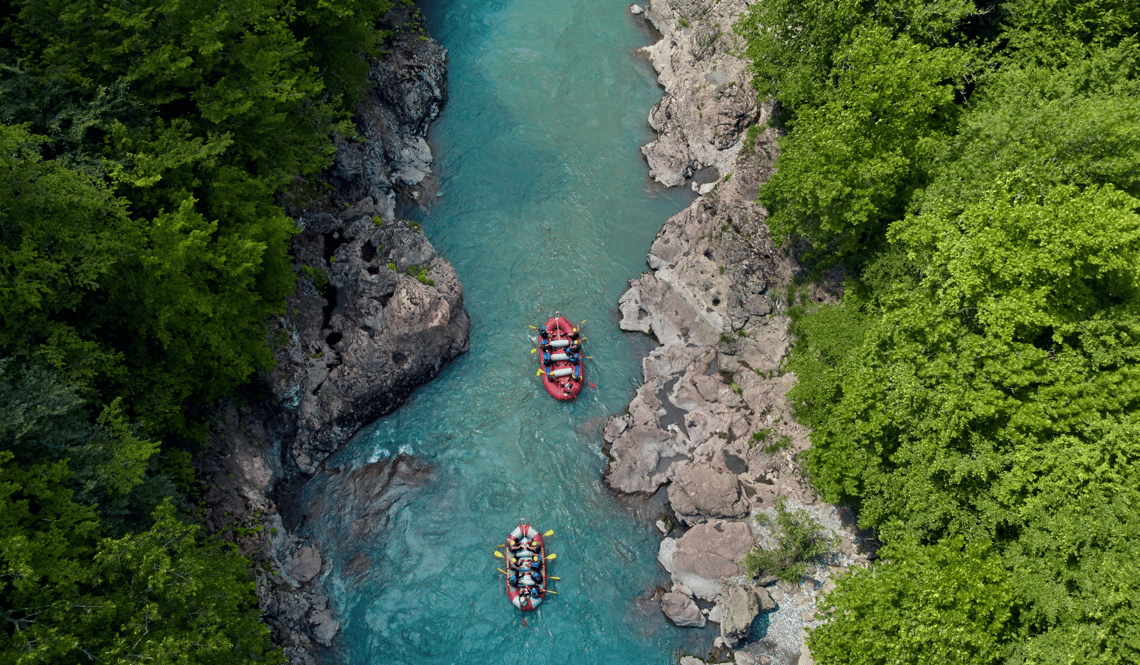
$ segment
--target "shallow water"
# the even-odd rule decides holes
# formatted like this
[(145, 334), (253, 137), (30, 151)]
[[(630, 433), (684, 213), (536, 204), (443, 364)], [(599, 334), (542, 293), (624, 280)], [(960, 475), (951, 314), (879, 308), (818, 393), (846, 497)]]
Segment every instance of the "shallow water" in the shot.
[[(669, 626), (651, 596), (667, 579), (655, 560), (659, 539), (652, 525), (659, 504), (613, 497), (602, 485), (601, 429), (607, 416), (625, 409), (640, 379), (640, 360), (654, 344), (649, 338), (619, 331), (616, 305), (629, 280), (645, 270), (645, 253), (662, 223), (692, 200), (691, 192), (665, 190), (650, 181), (639, 147), (653, 138), (645, 117), (661, 96), (650, 64), (634, 51), (652, 40), (641, 18), (629, 16), (626, 2), (595, 0), (473, 2), (469, 0), (437, 0), (423, 5), (432, 34), (450, 50), (450, 100), (430, 136), (443, 195), (428, 213), (412, 214), (460, 275), (472, 321), (470, 350), (393, 414), (364, 431), (335, 456), (304, 491), (302, 530), (316, 538), (328, 560), (324, 581), (343, 627), (328, 660), (349, 663), (486, 663), (516, 656), (540, 663), (675, 663), (679, 652), (704, 653), (712, 641), (712, 630), (684, 631)], [(507, 601), (493, 550), (522, 518), (555, 535), (548, 541), (555, 592), (526, 622)], [(543, 391), (536, 376), (533, 328), (556, 311), (583, 323), (589, 385), (575, 403), (557, 403)]]

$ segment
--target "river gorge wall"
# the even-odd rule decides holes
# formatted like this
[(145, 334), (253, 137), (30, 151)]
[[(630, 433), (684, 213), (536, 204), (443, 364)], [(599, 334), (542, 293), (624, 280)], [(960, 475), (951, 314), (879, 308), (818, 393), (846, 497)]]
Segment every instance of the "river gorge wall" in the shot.
[[(773, 102), (760, 103), (750, 84), (743, 44), (732, 28), (751, 3), (746, 0), (655, 0), (645, 7), (631, 6), (661, 34), (660, 40), (643, 50), (658, 73), (664, 96), (648, 117), (658, 137), (643, 148), (651, 177), (668, 186), (691, 186), (701, 196), (665, 223), (646, 256), (650, 270), (631, 282), (619, 305), (622, 329), (652, 334), (660, 344), (643, 362), (644, 379), (626, 413), (611, 418), (603, 433), (609, 463), (603, 479), (617, 493), (647, 494), (666, 491), (673, 516), (657, 525), (664, 536), (658, 557), (674, 584), (662, 596), (662, 610), (677, 627), (704, 626), (709, 620), (720, 624), (720, 635), (711, 658), (746, 665), (813, 662), (806, 646), (806, 628), (817, 625), (823, 615), (817, 603), (843, 569), (867, 564), (876, 549), (871, 534), (858, 531), (852, 511), (820, 502), (799, 464), (799, 454), (809, 446), (808, 431), (797, 423), (786, 395), (796, 379), (781, 368), (790, 345), (787, 293), (800, 267), (772, 241), (756, 194), (775, 166), (777, 131), (767, 125)], [(775, 547), (777, 534), (754, 519), (759, 513), (774, 518), (777, 501), (810, 514), (840, 545), (798, 585), (746, 576), (741, 560), (754, 546)], [(812, 284), (806, 295), (816, 301), (833, 300), (841, 294), (837, 281)], [(694, 665), (697, 659), (685, 657), (682, 665)]]
[(447, 51), (427, 36), (422, 14), (413, 6), (399, 5), (377, 27), (393, 31), (381, 57), (371, 59), (369, 78), (374, 86), (357, 106), (355, 139), (337, 138), (336, 162), (324, 173), (327, 184), (311, 183), (286, 196), (286, 209), (295, 217), (299, 231), (292, 248), (298, 288), (286, 301), (284, 314), (266, 327), (270, 342), (276, 349), (276, 366), (247, 387), (246, 393), (217, 405), (210, 414), (211, 438), (196, 464), (203, 487), (199, 500), (209, 530), (235, 542), (254, 562), (257, 593), (262, 614), (291, 663), (313, 665), (318, 648), (328, 647), (340, 628), (320, 584), (328, 571), (318, 546), (295, 535), (293, 514), (300, 486), (321, 468), (323, 461), (365, 425), (393, 411), (418, 386), (434, 378), (446, 363), (468, 350), (470, 320), (463, 303), (463, 288), (449, 262), (434, 249), (417, 225), (397, 218), (397, 202), (412, 203), (434, 190), (426, 132), (447, 99)]

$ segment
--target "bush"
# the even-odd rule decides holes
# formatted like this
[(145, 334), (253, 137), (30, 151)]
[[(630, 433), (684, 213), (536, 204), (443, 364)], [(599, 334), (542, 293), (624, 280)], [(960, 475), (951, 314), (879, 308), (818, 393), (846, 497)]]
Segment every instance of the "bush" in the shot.
[[(823, 527), (802, 509), (790, 513), (785, 507), (785, 500), (781, 498), (776, 502), (775, 535), (779, 543), (775, 550), (766, 550), (761, 547), (755, 548), (745, 556), (743, 563), (750, 576), (755, 576), (761, 572), (774, 575), (783, 581), (795, 583), (807, 573), (808, 565), (838, 547), (838, 538), (828, 536)], [(756, 519), (762, 524), (761, 518), (767, 519), (762, 513)]]
[(318, 267), (308, 266), (302, 266), (301, 271), (310, 278), (315, 288), (319, 291), (323, 291), (328, 284), (329, 280), (327, 273), (322, 269)]

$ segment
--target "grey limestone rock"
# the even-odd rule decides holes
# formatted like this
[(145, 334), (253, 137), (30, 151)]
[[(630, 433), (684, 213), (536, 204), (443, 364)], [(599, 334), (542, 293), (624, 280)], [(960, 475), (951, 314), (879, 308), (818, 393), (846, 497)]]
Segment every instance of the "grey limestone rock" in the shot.
[[(371, 59), (369, 79), (376, 84), (357, 108), (356, 122), (359, 139), (336, 138), (337, 152), (333, 166), (328, 170), (327, 177), (346, 199), (355, 200), (368, 196), (373, 197), (383, 218), (393, 219), (396, 192), (402, 188), (408, 190), (423, 183), (430, 173), (431, 151), (424, 139), (429, 125), (439, 114), (447, 98), (447, 51), (433, 39), (421, 39), (418, 30), (400, 29), (385, 45), (386, 56)], [(386, 24), (408, 27), (422, 21), (411, 6), (397, 5), (384, 20)]]
[(296, 550), (287, 560), (284, 565), (285, 572), (299, 583), (306, 583), (318, 575), (322, 566), (322, 558), (317, 548), (311, 545), (305, 545)]
[(339, 622), (333, 618), (332, 613), (329, 609), (322, 609), (314, 612), (310, 618), (312, 634), (316, 641), (326, 647), (331, 646), (332, 640), (339, 631), (341, 626)]
[(668, 490), (669, 500), (679, 521), (687, 526), (711, 519), (740, 519), (749, 515), (749, 505), (742, 495), (741, 486), (736, 475), (726, 470), (717, 469), (710, 462), (690, 462), (681, 464)]
[(665, 538), (660, 546), (658, 560), (672, 577), (674, 584), (682, 584), (692, 591), (695, 596), (707, 600), (712, 600), (722, 593), (723, 587), (722, 578), (738, 577), (744, 572), (739, 563), (753, 546), (753, 534), (749, 526), (742, 522), (730, 522), (716, 521), (695, 526), (678, 539)]
[(272, 384), (282, 404), (296, 411), (298, 433), (290, 451), (300, 472), (314, 474), (324, 459), (362, 426), (393, 410), (418, 386), (435, 377), (446, 363), (467, 350), (470, 318), (463, 306), (463, 289), (450, 264), (438, 254), (420, 230), (406, 222), (373, 217), (367, 199), (349, 209), (357, 218), (342, 218), (337, 225), (321, 219), (325, 233), (317, 235), (307, 230), (297, 241), (299, 259), (327, 273), (328, 284), (322, 290), (303, 281), (291, 303), (295, 310), (289, 323), (294, 330), (290, 345), (279, 353)]
[(749, 635), (752, 622), (760, 611), (760, 605), (756, 595), (752, 588), (746, 587), (731, 586), (726, 588), (718, 603), (721, 608), (720, 634), (730, 648), (736, 648), (745, 642)]
[(702, 168), (713, 167), (720, 174), (728, 173), (741, 148), (744, 130), (761, 119), (761, 107), (749, 82), (746, 61), (736, 55), (743, 45), (732, 27), (747, 7), (745, 0), (728, 0), (712, 3), (695, 0), (656, 0), (645, 9), (645, 15), (664, 36), (661, 40), (644, 49), (658, 73), (658, 81), (665, 90), (662, 100), (651, 110), (649, 123), (659, 134), (656, 140), (642, 148), (650, 168), (650, 175), (667, 186), (680, 185)]
[(676, 625), (680, 627), (703, 627), (706, 623), (706, 618), (690, 595), (674, 592), (670, 592), (663, 595), (661, 601), (662, 612)]
[(778, 606), (776, 602), (772, 597), (768, 590), (762, 585), (754, 587), (753, 591), (755, 592), (760, 608), (760, 612), (767, 612), (776, 610)]

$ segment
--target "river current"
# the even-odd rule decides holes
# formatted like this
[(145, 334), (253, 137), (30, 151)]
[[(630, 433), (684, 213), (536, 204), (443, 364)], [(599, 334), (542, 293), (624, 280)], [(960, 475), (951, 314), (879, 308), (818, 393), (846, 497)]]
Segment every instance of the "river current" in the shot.
[[(323, 581), (342, 627), (327, 661), (352, 664), (539, 663), (640, 665), (675, 663), (680, 652), (703, 653), (711, 646), (713, 630), (680, 630), (669, 625), (651, 595), (668, 581), (655, 559), (660, 538), (653, 525), (661, 501), (614, 497), (603, 485), (602, 426), (609, 415), (623, 411), (640, 381), (640, 361), (654, 344), (648, 337), (619, 331), (617, 303), (629, 280), (645, 270), (645, 255), (661, 223), (693, 200), (691, 192), (664, 189), (650, 181), (638, 147), (654, 139), (645, 119), (661, 94), (652, 68), (636, 49), (653, 41), (642, 19), (630, 15), (625, 0), (432, 0), (422, 5), (431, 33), (450, 51), (449, 100), (430, 137), (443, 194), (427, 213), (409, 212), (460, 276), (472, 322), (470, 350), (393, 414), (373, 424), (337, 453), (303, 491), (301, 531), (318, 543), (327, 560)], [(555, 592), (527, 621), (507, 602), (495, 548), (521, 519), (555, 533), (548, 541)], [(589, 385), (575, 403), (555, 403), (536, 378), (535, 329), (556, 311), (583, 325)]]

